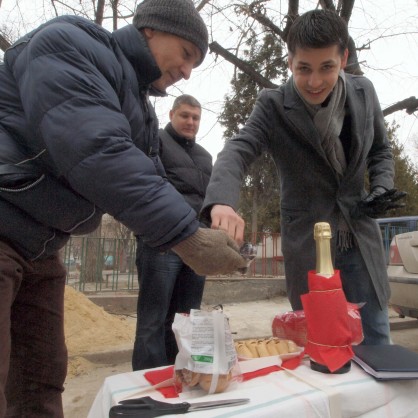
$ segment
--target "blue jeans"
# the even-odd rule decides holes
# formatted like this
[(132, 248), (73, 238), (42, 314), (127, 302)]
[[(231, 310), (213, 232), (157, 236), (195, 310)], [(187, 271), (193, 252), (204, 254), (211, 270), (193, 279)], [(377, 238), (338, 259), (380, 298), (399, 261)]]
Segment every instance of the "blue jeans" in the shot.
[(358, 248), (354, 247), (346, 251), (336, 253), (335, 269), (340, 270), (342, 285), (348, 302), (357, 303), (367, 302), (360, 310), (364, 336), (363, 344), (371, 345), (390, 344), (390, 330), (387, 305), (381, 308), (379, 303), (370, 277), (362, 257)]
[(137, 240), (138, 247), (136, 265), (137, 263), (140, 290), (138, 299), (136, 336), (134, 346), (132, 362), (133, 371), (173, 364), (175, 360), (178, 350), (172, 327), (175, 313), (189, 313), (191, 309), (200, 309), (206, 277), (198, 275), (191, 269), (172, 251), (161, 252), (148, 246)]

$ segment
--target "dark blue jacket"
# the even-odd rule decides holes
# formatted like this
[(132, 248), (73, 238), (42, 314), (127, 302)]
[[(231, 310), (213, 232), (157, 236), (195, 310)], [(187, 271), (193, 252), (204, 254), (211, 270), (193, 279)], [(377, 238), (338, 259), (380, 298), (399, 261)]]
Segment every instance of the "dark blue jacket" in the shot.
[(143, 238), (148, 245), (165, 250), (195, 232), (198, 226), (195, 212), (169, 182), (161, 177), (164, 172), (158, 156), (158, 125), (154, 111), (148, 99), (150, 83), (159, 78), (161, 74), (140, 32), (130, 25), (111, 33), (85, 19), (73, 16), (65, 16), (51, 20), (22, 38), (6, 51), (4, 62), (0, 67), (0, 239), (8, 242), (26, 258), (33, 259), (53, 253), (63, 246), (71, 234), (83, 234), (93, 231), (98, 225), (103, 213), (108, 213)]

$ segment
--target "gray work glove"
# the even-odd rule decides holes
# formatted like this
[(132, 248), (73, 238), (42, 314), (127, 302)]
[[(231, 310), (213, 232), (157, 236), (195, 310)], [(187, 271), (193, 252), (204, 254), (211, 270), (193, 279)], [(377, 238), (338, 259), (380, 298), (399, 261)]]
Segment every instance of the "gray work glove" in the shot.
[(372, 218), (377, 218), (383, 216), (386, 212), (390, 210), (404, 207), (406, 203), (395, 203), (405, 197), (407, 193), (399, 191), (396, 189), (387, 190), (383, 187), (377, 185), (368, 196), (357, 204), (351, 211), (351, 215), (354, 219), (358, 219), (362, 216), (368, 216)]
[(247, 267), (248, 261), (239, 254), (239, 245), (223, 231), (206, 228), (199, 228), (195, 233), (183, 241), (173, 247), (172, 250), (177, 253), (184, 263), (194, 270), (197, 274), (205, 276), (205, 275), (228, 274)]

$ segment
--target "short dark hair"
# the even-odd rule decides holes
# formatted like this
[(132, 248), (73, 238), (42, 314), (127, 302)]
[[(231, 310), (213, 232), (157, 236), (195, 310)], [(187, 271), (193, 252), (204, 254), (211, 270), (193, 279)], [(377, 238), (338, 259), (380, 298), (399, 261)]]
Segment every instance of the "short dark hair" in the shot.
[(305, 49), (310, 48), (325, 48), (333, 45), (337, 45), (342, 56), (348, 45), (349, 37), (347, 25), (345, 21), (334, 11), (321, 9), (316, 9), (307, 12), (298, 17), (292, 25), (288, 34), (287, 43), (289, 54), (295, 54), (297, 48)]
[(183, 94), (183, 95), (178, 96), (174, 101), (172, 108), (172, 110), (176, 110), (179, 107), (184, 104), (201, 109), (201, 105), (200, 103), (197, 99), (192, 96), (187, 94)]

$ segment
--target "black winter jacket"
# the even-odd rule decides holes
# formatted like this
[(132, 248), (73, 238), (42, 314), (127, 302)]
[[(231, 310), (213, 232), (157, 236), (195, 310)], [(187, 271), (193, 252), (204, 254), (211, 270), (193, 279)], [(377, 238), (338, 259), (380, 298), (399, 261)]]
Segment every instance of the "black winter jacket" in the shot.
[(165, 250), (195, 232), (198, 226), (195, 213), (176, 190), (160, 175), (164, 172), (158, 156), (158, 130), (156, 117), (148, 98), (150, 83), (159, 78), (161, 74), (140, 32), (130, 25), (111, 33), (85, 19), (73, 16), (64, 16), (52, 20), (23, 37), (7, 50), (0, 71), (0, 239), (8, 242), (25, 257), (31, 260), (53, 253), (64, 245), (70, 235), (92, 232), (97, 226), (103, 213), (107, 212), (142, 237), (147, 244)]
[(195, 210), (197, 214), (200, 212), (210, 178), (212, 169), (212, 155), (200, 145), (195, 142), (179, 136), (169, 134), (173, 129), (170, 123), (164, 130), (160, 130), (159, 135), (161, 140), (160, 155), (168, 180), (183, 196), (188, 204)]

